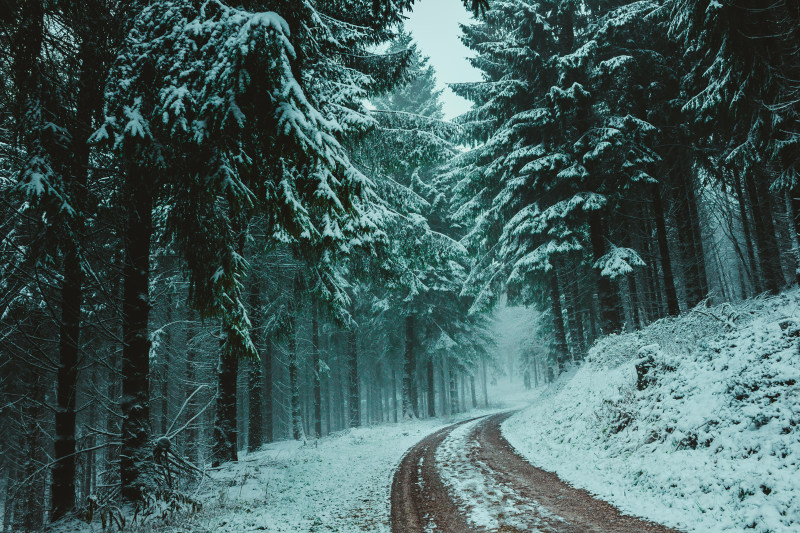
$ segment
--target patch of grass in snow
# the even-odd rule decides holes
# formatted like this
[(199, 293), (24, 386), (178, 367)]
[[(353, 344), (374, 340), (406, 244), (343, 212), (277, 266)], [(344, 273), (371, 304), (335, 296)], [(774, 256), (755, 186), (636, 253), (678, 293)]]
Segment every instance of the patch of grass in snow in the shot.
[(800, 383), (800, 292), (793, 290), (774, 297), (762, 297), (732, 305), (700, 307), (677, 318), (663, 319), (638, 332), (609, 336), (596, 343), (582, 368), (556, 382), (533, 407), (509, 420), (504, 427), (505, 436), (533, 463), (558, 473), (563, 479), (592, 491), (626, 511), (691, 531), (753, 530), (763, 532), (800, 531)]

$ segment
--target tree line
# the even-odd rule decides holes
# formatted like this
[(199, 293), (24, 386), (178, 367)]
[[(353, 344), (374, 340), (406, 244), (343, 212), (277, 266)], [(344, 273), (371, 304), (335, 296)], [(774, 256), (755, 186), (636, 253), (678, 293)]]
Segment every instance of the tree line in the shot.
[(0, 419), (4, 530), (35, 530), (74, 511), (121, 501), (144, 507), (152, 496), (181, 490), (181, 480), (275, 439), (307, 439), (361, 424), (452, 413), (486, 402), (492, 344), (487, 313), (502, 295), (544, 311), (537, 346), (525, 356), (526, 383), (548, 380), (582, 358), (595, 339), (694, 308), (708, 298), (721, 301), (778, 291), (798, 280), (798, 105), (800, 4), (796, 1), (620, 0), (464, 1), (477, 20), (462, 30), (484, 80), (452, 87), (476, 106), (453, 123), (443, 119), (432, 70), (400, 25), (413, 0), (79, 2), (5, 1), (0, 10), (0, 235)]
[(743, 0), (725, 2), (703, 1), (548, 0), (525, 2), (496, 0), (478, 23), (464, 27), (464, 42), (476, 53), (471, 63), (484, 74), (481, 82), (454, 85), (455, 91), (476, 104), (460, 121), (476, 147), (454, 158), (441, 177), (455, 193), (450, 206), (455, 220), (473, 228), (464, 241), (476, 258), (467, 287), (479, 309), (492, 305), (505, 290), (516, 301), (536, 304), (550, 313), (543, 335), (552, 339), (551, 349), (532, 352), (527, 367), (538, 376), (583, 358), (597, 336), (641, 327), (657, 319), (691, 309), (707, 299), (725, 301), (780, 290), (797, 282), (800, 201), (798, 111), (800, 3), (788, 0), (768, 4)]
[[(455, 127), (443, 120), (432, 70), (405, 34), (398, 38), (402, 14), (413, 2), (392, 0), (196, 2), (11, 1), (0, 10), (0, 179), (3, 221), (0, 262), (0, 413), (4, 531), (34, 531), (75, 511), (85, 517), (110, 504), (129, 502), (142, 510), (152, 498), (171, 498), (193, 476), (273, 440), (316, 438), (347, 427), (458, 412), (486, 402), (487, 359), (491, 345), (485, 316), (468, 314), (471, 298), (460, 291), (470, 264), (457, 232), (445, 222), (444, 193), (433, 184), (434, 167), (456, 152)], [(395, 43), (388, 53), (375, 52), (381, 43)], [(482, 1), (466, 7), (484, 10)]]

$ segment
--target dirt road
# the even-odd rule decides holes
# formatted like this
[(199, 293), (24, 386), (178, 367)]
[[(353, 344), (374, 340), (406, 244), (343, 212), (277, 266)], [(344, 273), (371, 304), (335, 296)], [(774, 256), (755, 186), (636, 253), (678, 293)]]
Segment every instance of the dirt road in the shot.
[(620, 533), (667, 533), (675, 530), (625, 515), (613, 506), (563, 482), (555, 475), (533, 466), (516, 453), (500, 432), (500, 424), (512, 413), (504, 413), (447, 427), (423, 439), (406, 454), (394, 476), (391, 495), (391, 523), (393, 533), (419, 533), (432, 531), (452, 533), (485, 532), (511, 533), (516, 532), (571, 533), (597, 532)]

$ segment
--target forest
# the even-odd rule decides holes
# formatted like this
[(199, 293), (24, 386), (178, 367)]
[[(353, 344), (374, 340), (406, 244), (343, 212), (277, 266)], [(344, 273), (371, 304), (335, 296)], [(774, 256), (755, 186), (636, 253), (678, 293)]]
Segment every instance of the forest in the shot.
[(642, 330), (663, 319), (792, 290), (800, 279), (800, 0), (464, 0), (462, 8), (475, 18), (459, 34), (482, 81), (449, 84), (473, 108), (452, 120), (445, 118), (435, 70), (403, 24), (416, 0), (0, 0), (0, 436), (0, 508), (4, 532), (40, 531), (73, 518), (121, 522), (125, 506), (154, 513), (155, 501), (191, 509), (193, 487), (211, 471), (278, 441), (312, 442), (349, 429), (447, 417), (491, 406), (491, 388), (503, 374), (493, 327), (497, 305), (527, 306), (539, 318), (515, 370), (528, 389), (538, 389), (581, 366), (597, 343)]

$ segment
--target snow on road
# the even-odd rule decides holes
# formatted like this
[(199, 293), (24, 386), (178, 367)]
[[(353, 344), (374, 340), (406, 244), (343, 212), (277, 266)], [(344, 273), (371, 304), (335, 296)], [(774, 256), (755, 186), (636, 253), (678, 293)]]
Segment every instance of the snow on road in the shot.
[(471, 525), (493, 531), (511, 528), (515, 530), (535, 532), (539, 530), (530, 528), (532, 520), (539, 516), (552, 516), (547, 510), (535, 502), (522, 500), (512, 488), (497, 482), (496, 477), (492, 476), (489, 467), (476, 457), (479, 444), (475, 439), (468, 438), (482, 420), (477, 420), (460, 426), (451, 432), (436, 451), (437, 466), (443, 482), (450, 490), (453, 498), (466, 515)]

